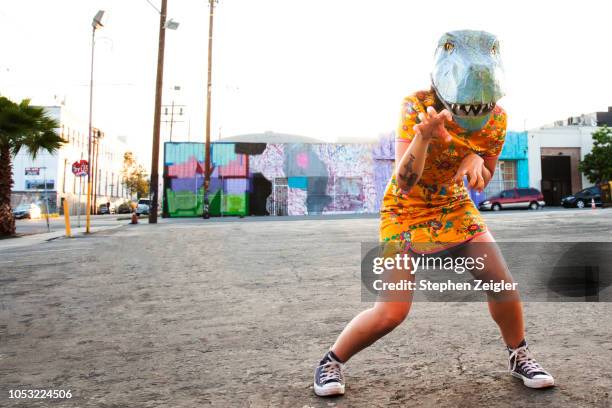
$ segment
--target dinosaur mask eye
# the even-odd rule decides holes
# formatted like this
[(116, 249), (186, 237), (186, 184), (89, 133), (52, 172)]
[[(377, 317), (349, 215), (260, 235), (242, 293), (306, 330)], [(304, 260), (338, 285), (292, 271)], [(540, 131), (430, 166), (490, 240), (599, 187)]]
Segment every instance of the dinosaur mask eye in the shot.
[(496, 45), (494, 45), (492, 46), (490, 51), (492, 55), (497, 55), (498, 53), (498, 46)]
[(443, 47), (444, 47), (444, 50), (448, 52), (452, 51), (454, 49), (454, 45), (450, 42), (446, 42)]

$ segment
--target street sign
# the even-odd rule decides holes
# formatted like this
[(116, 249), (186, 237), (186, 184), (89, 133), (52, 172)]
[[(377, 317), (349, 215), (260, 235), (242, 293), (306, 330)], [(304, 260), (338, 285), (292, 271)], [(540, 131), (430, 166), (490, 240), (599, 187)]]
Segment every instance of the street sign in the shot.
[(25, 168), (25, 175), (40, 175), (40, 168), (38, 167), (28, 167), (30, 168)]
[(72, 171), (75, 176), (79, 177), (86, 176), (88, 173), (88, 164), (87, 160), (81, 160), (79, 161), (75, 161), (72, 165)]

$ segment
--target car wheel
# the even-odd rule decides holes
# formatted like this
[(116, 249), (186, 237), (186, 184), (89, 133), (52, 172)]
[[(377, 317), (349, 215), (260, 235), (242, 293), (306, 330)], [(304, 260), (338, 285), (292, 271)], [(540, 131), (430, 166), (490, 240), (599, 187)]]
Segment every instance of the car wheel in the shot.
[(578, 200), (576, 203), (576, 207), (581, 209), (585, 207), (585, 202), (581, 200)]
[(501, 208), (500, 204), (496, 203), (494, 204), (493, 204), (491, 208), (492, 208), (493, 211), (500, 211), (501, 209)]
[(532, 210), (537, 210), (539, 206), (537, 202), (531, 202), (529, 206), (529, 209)]

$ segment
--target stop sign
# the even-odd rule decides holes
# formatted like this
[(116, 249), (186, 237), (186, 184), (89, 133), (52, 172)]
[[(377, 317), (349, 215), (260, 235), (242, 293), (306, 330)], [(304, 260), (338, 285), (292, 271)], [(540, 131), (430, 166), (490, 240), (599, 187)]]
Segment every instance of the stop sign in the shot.
[(74, 175), (79, 177), (88, 175), (88, 164), (87, 160), (81, 160), (79, 161), (75, 161), (72, 165), (72, 171)]

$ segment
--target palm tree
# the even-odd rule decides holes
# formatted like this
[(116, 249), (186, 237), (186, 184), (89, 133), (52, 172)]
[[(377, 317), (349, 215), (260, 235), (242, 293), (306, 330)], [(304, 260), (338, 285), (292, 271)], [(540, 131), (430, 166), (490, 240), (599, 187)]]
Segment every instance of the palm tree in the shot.
[(24, 99), (18, 104), (0, 95), (0, 236), (9, 236), (15, 234), (15, 223), (11, 208), (10, 199), (13, 182), (11, 156), (16, 154), (25, 147), (34, 159), (40, 150), (45, 150), (52, 154), (65, 142), (56, 131), (59, 126), (58, 122), (48, 117), (42, 107), (30, 106), (30, 99)]

